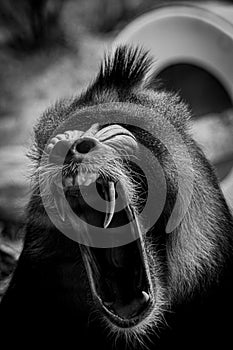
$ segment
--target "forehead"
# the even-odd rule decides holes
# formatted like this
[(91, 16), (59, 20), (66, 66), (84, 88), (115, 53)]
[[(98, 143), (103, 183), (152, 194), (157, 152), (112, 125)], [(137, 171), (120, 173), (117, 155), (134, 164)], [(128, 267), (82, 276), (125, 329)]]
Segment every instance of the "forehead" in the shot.
[(37, 125), (35, 129), (35, 140), (39, 149), (43, 150), (47, 143), (52, 137), (70, 130), (77, 130), (85, 132), (94, 124), (98, 123), (99, 127), (105, 126), (111, 124), (119, 124), (135, 134), (137, 138), (143, 138), (142, 131), (161, 137), (171, 139), (174, 132), (174, 127), (180, 131), (184, 132), (188, 114), (186, 106), (178, 101), (175, 97), (168, 96), (165, 94), (153, 94), (154, 99), (148, 99), (147, 103), (142, 99), (133, 100), (133, 102), (119, 102), (103, 103), (89, 106), (85, 106), (76, 104), (72, 109), (68, 103), (64, 108), (59, 105), (47, 111)]
[(103, 104), (94, 106), (87, 108), (74, 112), (65, 120), (53, 130), (53, 135), (55, 134), (62, 133), (68, 130), (76, 130), (85, 131), (90, 128), (93, 124), (98, 123), (100, 127), (105, 125), (112, 124), (120, 124), (123, 126), (135, 126), (141, 128), (145, 128), (145, 119), (150, 125), (150, 120), (152, 116), (152, 111), (144, 107), (133, 104), (127, 103), (116, 103), (112, 104)]

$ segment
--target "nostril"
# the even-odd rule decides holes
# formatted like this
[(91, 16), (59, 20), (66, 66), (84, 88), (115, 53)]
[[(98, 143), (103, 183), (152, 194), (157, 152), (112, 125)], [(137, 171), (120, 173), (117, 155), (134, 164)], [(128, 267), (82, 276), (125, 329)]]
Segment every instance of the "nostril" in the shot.
[(87, 153), (96, 146), (96, 144), (95, 140), (89, 139), (83, 139), (85, 140), (80, 140), (76, 141), (75, 146), (75, 150), (79, 153), (83, 154)]

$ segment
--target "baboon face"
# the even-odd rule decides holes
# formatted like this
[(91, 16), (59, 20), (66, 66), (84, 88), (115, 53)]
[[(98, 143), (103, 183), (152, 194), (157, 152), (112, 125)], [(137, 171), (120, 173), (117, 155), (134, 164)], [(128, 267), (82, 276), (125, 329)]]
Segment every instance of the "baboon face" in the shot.
[[(99, 110), (89, 108), (83, 112), (77, 113), (58, 127), (49, 138), (45, 148), (45, 155), (41, 161), (40, 174), (42, 192), (51, 193), (50, 202), (54, 202), (54, 214), (64, 230), (64, 234), (80, 244), (80, 249), (95, 306), (111, 328), (131, 329), (148, 325), (151, 319), (155, 319), (160, 311), (159, 307), (162, 302), (162, 287), (154, 268), (156, 262), (150, 248), (151, 238), (145, 236), (145, 228), (141, 215), (147, 199), (148, 183), (142, 168), (148, 168), (148, 164), (145, 159), (140, 162), (141, 153), (140, 143), (143, 136), (140, 128), (129, 124), (136, 119), (131, 117), (138, 113), (138, 125), (145, 111), (136, 109), (130, 105), (131, 111), (119, 104), (117, 113), (118, 117), (113, 118), (112, 107), (106, 104)], [(66, 232), (66, 224), (73, 228), (70, 234)], [(155, 187), (163, 185), (158, 177)], [(86, 122), (87, 117), (90, 121), (97, 121), (90, 125)], [(146, 138), (151, 138), (151, 144), (154, 138), (148, 133)], [(119, 123), (109, 123), (112, 119)], [(157, 194), (157, 202), (162, 198)]]

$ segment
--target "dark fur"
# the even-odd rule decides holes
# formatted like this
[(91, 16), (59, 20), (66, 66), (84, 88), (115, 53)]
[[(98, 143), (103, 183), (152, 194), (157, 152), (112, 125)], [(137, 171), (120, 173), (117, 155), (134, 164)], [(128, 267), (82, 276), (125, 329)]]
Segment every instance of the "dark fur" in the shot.
[[(101, 110), (105, 110), (105, 103), (111, 103), (113, 110), (118, 107), (117, 102), (123, 103), (120, 107), (123, 123), (139, 118), (144, 110), (144, 119), (140, 121), (142, 126), (145, 122), (153, 134), (161, 130), (164, 119), (168, 120), (181, 135), (189, 151), (193, 163), (191, 169), (186, 169), (186, 162), (181, 153), (177, 163), (185, 177), (190, 170), (194, 175), (194, 185), (192, 201), (183, 221), (176, 230), (169, 235), (165, 233), (165, 228), (177, 195), (177, 170), (169, 154), (163, 144), (144, 131), (129, 126), (130, 131), (135, 134), (139, 142), (150, 148), (164, 169), (168, 191), (165, 208), (160, 218), (148, 234), (147, 252), (152, 262), (151, 267), (152, 273), (159, 276), (164, 298), (160, 311), (160, 319), (153, 321), (153, 328), (148, 328), (147, 333), (141, 337), (139, 331), (137, 343), (129, 336), (116, 339), (116, 334), (111, 334), (100, 321), (99, 317), (93, 306), (85, 270), (81, 258), (78, 244), (68, 239), (53, 226), (47, 217), (40, 198), (36, 174), (34, 178), (35, 184), (27, 212), (26, 236), (24, 248), (10, 286), (0, 307), (1, 326), (0, 331), (9, 332), (8, 344), (15, 342), (34, 347), (34, 343), (41, 343), (45, 347), (49, 342), (54, 348), (64, 343), (67, 348), (88, 349), (102, 348), (137, 349), (144, 346), (150, 349), (168, 349), (172, 348), (185, 349), (195, 346), (200, 349), (215, 347), (217, 342), (221, 342), (222, 349), (231, 343), (232, 287), (232, 240), (233, 228), (232, 217), (223, 197), (213, 170), (198, 147), (189, 135), (187, 125), (190, 114), (186, 106), (177, 95), (152, 90), (149, 81), (144, 81), (145, 74), (149, 69), (151, 62), (143, 52), (120, 46), (112, 59), (106, 58), (94, 83), (79, 97), (69, 100), (61, 101), (44, 113), (35, 128), (35, 145), (32, 154), (36, 170), (46, 143), (58, 126), (78, 111), (85, 112), (85, 108), (97, 108), (97, 120), (85, 118), (80, 129), (87, 128), (96, 121), (104, 124), (104, 119), (100, 120)], [(130, 103), (137, 107), (138, 113), (127, 117), (131, 110)], [(173, 144), (173, 134), (166, 138), (173, 148), (180, 146)]]

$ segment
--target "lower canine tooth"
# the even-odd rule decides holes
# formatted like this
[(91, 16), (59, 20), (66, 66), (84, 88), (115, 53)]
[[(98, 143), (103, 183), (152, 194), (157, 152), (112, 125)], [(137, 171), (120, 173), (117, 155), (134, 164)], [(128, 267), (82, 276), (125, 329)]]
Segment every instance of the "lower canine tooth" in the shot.
[(54, 199), (55, 205), (58, 212), (59, 216), (64, 223), (65, 220), (65, 212), (63, 199), (60, 197), (62, 196), (56, 195)]
[(114, 304), (113, 300), (112, 302), (107, 302), (105, 301), (103, 302), (105, 306), (110, 307)]
[(149, 295), (144, 291), (142, 291), (142, 294), (143, 302), (148, 302), (149, 298)]
[(73, 185), (73, 178), (71, 177), (66, 177), (64, 180), (64, 185), (65, 187), (69, 187)]

